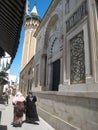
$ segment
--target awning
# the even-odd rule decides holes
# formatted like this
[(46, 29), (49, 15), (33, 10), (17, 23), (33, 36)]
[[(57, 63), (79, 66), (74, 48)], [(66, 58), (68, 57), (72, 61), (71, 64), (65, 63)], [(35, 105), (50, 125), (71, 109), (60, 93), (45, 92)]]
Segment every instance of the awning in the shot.
[(4, 51), (6, 51), (12, 58), (13, 60), (15, 56), (17, 51), (20, 37), (21, 29), (23, 21), (25, 10), (26, 4), (26, 0), (0, 0), (0, 47), (4, 49)]

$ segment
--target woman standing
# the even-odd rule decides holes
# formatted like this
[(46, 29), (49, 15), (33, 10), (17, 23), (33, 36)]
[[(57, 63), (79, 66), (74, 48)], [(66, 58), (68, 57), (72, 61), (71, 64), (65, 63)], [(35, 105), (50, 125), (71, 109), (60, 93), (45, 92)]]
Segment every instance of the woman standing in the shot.
[(25, 99), (22, 94), (23, 93), (18, 92), (17, 93), (14, 98), (12, 102), (14, 106), (14, 112), (13, 125), (15, 127), (21, 127), (22, 125), (23, 114), (25, 109)]
[(37, 99), (36, 96), (35, 97), (31, 91), (27, 94), (29, 95), (26, 97), (26, 122), (31, 123), (37, 123), (34, 121), (39, 121), (39, 120), (36, 108), (36, 103)]

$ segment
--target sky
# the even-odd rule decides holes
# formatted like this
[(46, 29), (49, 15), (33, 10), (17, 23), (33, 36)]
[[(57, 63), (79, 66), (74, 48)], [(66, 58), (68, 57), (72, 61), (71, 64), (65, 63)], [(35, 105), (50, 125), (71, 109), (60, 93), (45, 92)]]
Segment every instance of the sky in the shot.
[[(24, 28), (22, 25), (22, 28), (20, 36), (19, 44), (16, 55), (11, 65), (10, 72), (11, 75), (14, 75), (19, 76), (21, 66), (22, 54), (23, 45), (24, 39)], [(41, 18), (43, 18), (52, 0), (36, 0), (36, 5), (38, 13)], [(31, 11), (33, 9), (34, 5), (34, 0), (29, 0), (29, 10)]]

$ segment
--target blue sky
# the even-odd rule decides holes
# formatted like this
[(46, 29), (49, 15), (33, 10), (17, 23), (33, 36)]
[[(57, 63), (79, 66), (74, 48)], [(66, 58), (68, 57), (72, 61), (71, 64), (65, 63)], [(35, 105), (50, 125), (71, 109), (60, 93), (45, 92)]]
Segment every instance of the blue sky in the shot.
[[(24, 37), (24, 28), (22, 27), (20, 38), (19, 42), (19, 46), (15, 57), (11, 66), (10, 70), (10, 74), (19, 76), (21, 64), (22, 52)], [(43, 17), (49, 6), (51, 2), (51, 0), (36, 0), (36, 4), (38, 13), (41, 18), (43, 18)], [(29, 5), (30, 11), (31, 11), (34, 5), (34, 0), (29, 0)]]

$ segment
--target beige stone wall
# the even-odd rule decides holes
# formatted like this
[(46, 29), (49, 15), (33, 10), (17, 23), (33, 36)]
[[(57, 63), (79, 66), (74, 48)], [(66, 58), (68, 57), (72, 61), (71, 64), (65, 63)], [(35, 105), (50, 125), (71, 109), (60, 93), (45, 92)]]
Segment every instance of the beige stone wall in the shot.
[(30, 33), (31, 32), (27, 31), (26, 30), (24, 39), (23, 50), (22, 59), (21, 66), (21, 70), (24, 68), (27, 63), (28, 49), (28, 41)]
[(35, 54), (36, 44), (36, 40), (34, 36), (33, 37), (34, 33), (32, 32), (31, 31), (31, 36), (30, 41), (29, 50), (28, 61), (30, 61), (30, 60)]
[(98, 128), (98, 109), (97, 111), (98, 105), (98, 95), (97, 91), (96, 93), (90, 92), (92, 93), (82, 92), (83, 93), (75, 92), (68, 92), (70, 93), (62, 92), (63, 93), (57, 92), (37, 92), (39, 93), (34, 93), (37, 97), (38, 99), (37, 106), (39, 114), (44, 119), (49, 123), (57, 130), (97, 130)]
[(36, 40), (34, 36), (33, 37), (34, 33), (34, 32), (31, 31), (33, 30), (27, 30), (25, 33), (24, 41), (23, 50), (22, 60), (21, 69), (22, 70), (31, 59), (35, 54), (36, 42)]
[(34, 82), (34, 56), (28, 63), (22, 71), (21, 70), (20, 76), (19, 85), (19, 89), (24, 95), (25, 97), (27, 94), (28, 90), (32, 89), (30, 90), (32, 90), (34, 85), (33, 86)]

